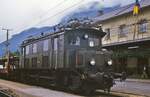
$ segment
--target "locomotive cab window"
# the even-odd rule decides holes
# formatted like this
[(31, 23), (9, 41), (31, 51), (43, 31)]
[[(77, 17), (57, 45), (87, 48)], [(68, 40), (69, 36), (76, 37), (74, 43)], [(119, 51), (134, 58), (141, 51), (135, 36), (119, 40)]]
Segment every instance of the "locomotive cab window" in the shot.
[(28, 55), (29, 53), (29, 45), (28, 45), (25, 47), (26, 51), (25, 49), (25, 54)]
[(33, 45), (32, 51), (33, 49), (33, 53), (37, 53), (37, 44), (35, 42)]
[(77, 37), (73, 37), (72, 40), (71, 38), (69, 44), (72, 45), (79, 46), (80, 44), (80, 37), (78, 35)]
[(48, 40), (44, 40), (43, 43), (43, 51), (48, 51), (49, 47), (48, 49)]
[(92, 47), (99, 46), (99, 39), (97, 38), (89, 38), (88, 43), (89, 47)]

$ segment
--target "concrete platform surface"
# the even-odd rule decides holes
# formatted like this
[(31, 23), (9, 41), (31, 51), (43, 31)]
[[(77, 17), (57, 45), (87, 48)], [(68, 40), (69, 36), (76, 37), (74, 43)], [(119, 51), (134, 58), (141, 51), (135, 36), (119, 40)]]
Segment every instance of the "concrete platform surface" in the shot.
[(20, 83), (9, 81), (5, 81), (7, 80), (0, 79), (0, 87), (3, 87), (8, 88), (15, 92), (15, 93), (19, 95), (19, 97), (62, 97), (63, 94), (63, 97), (82, 97), (77, 95), (76, 95), (63, 92), (59, 91), (60, 92), (53, 90), (47, 89), (40, 87), (35, 86), (31, 86)]
[[(69, 93), (61, 91), (54, 90), (50, 89), (43, 88), (41, 87), (28, 85), (16, 82), (9, 81), (1, 79), (0, 80), (0, 87), (2, 87), (10, 89), (19, 96), (16, 97), (85, 97), (85, 96), (80, 95), (76, 94)], [(112, 91), (111, 94), (108, 95), (102, 91), (103, 92), (96, 92), (93, 94), (89, 96), (86, 97), (90, 97), (148, 97), (150, 94), (150, 84), (129, 82), (128, 81), (126, 82), (117, 82), (117, 83), (112, 89), (113, 93)], [(134, 95), (135, 94), (137, 95)], [(141, 95), (142, 94), (144, 95)]]
[(146, 80), (146, 82), (135, 80), (128, 80), (124, 82), (116, 81), (116, 85), (114, 85), (114, 88), (113, 86), (112, 91), (119, 92), (127, 93), (132, 94), (140, 95), (146, 97), (150, 97), (150, 82), (149, 84)]

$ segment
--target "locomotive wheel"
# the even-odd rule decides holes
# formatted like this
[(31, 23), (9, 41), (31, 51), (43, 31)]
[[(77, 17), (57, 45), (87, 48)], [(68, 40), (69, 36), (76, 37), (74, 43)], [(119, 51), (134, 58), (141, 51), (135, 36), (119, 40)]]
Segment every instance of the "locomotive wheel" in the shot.
[(73, 76), (73, 74), (70, 78), (69, 89), (72, 91), (79, 91), (79, 90), (81, 86), (81, 80), (79, 76)]

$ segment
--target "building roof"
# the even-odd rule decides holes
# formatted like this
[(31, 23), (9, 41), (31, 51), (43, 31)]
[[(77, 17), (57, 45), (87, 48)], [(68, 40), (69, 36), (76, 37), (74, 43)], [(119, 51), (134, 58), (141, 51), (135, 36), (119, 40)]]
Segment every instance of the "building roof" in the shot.
[[(125, 6), (110, 12), (102, 15), (94, 19), (95, 23), (98, 22), (107, 20), (111, 18), (119, 16), (133, 11), (133, 8), (135, 4), (133, 2), (132, 4)], [(140, 8), (144, 8), (150, 6), (150, 0), (141, 0), (140, 3)]]

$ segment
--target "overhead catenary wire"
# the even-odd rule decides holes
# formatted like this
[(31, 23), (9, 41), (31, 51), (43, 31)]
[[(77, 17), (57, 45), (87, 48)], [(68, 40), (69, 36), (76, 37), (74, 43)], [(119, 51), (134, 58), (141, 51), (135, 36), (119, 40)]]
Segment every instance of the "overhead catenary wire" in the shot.
[[(86, 0), (80, 0), (80, 1), (73, 5), (55, 14), (45, 19), (40, 21), (37, 23), (32, 25), (31, 27), (37, 26), (39, 24), (45, 22), (45, 21), (50, 20), (56, 16), (65, 12), (66, 11), (79, 5), (80, 2), (80, 4), (84, 1)], [(24, 29), (30, 26), (28, 25), (26, 26), (25, 26), (17, 30), (16, 32), (21, 31), (19, 30)], [(48, 13), (48, 12), (47, 11), (47, 13)], [(41, 14), (41, 16), (42, 16), (42, 15)]]
[[(86, 0), (80, 0), (79, 2), (61, 11), (55, 14), (54, 15), (47, 18), (42, 21), (39, 22), (31, 26), (33, 27), (38, 25), (39, 24), (51, 19), (60, 14), (64, 13), (66, 11), (79, 5), (80, 2), (80, 4), (84, 1)], [(30, 26), (24, 26), (26, 27), (22, 28), (23, 29), (27, 28), (28, 27)], [(31, 36), (36, 36), (36, 34), (35, 34)]]
[(66, 11), (79, 5), (80, 2), (80, 4), (85, 0), (80, 0), (79, 2), (63, 10), (47, 18), (41, 21), (36, 24), (35, 25), (35, 26), (46, 21), (51, 19), (60, 14), (64, 13)]
[(50, 12), (49, 11), (57, 9), (55, 8), (64, 4), (66, 0), (63, 0), (63, 1), (57, 4), (53, 7), (49, 9), (44, 13), (40, 16), (38, 17), (45, 17), (42, 15), (46, 15)]
[[(57, 4), (51, 8), (49, 9), (41, 15), (37, 17), (41, 18), (48, 14), (50, 10), (54, 10), (59, 6), (63, 5), (65, 2), (63, 2), (67, 0), (63, 0), (63, 1)], [(15, 31), (18, 32), (22, 29), (24, 29), (28, 27), (30, 25), (26, 25), (22, 27)], [(32, 22), (36, 21), (35, 18)], [(24, 25), (24, 24), (23, 23), (23, 25)]]

